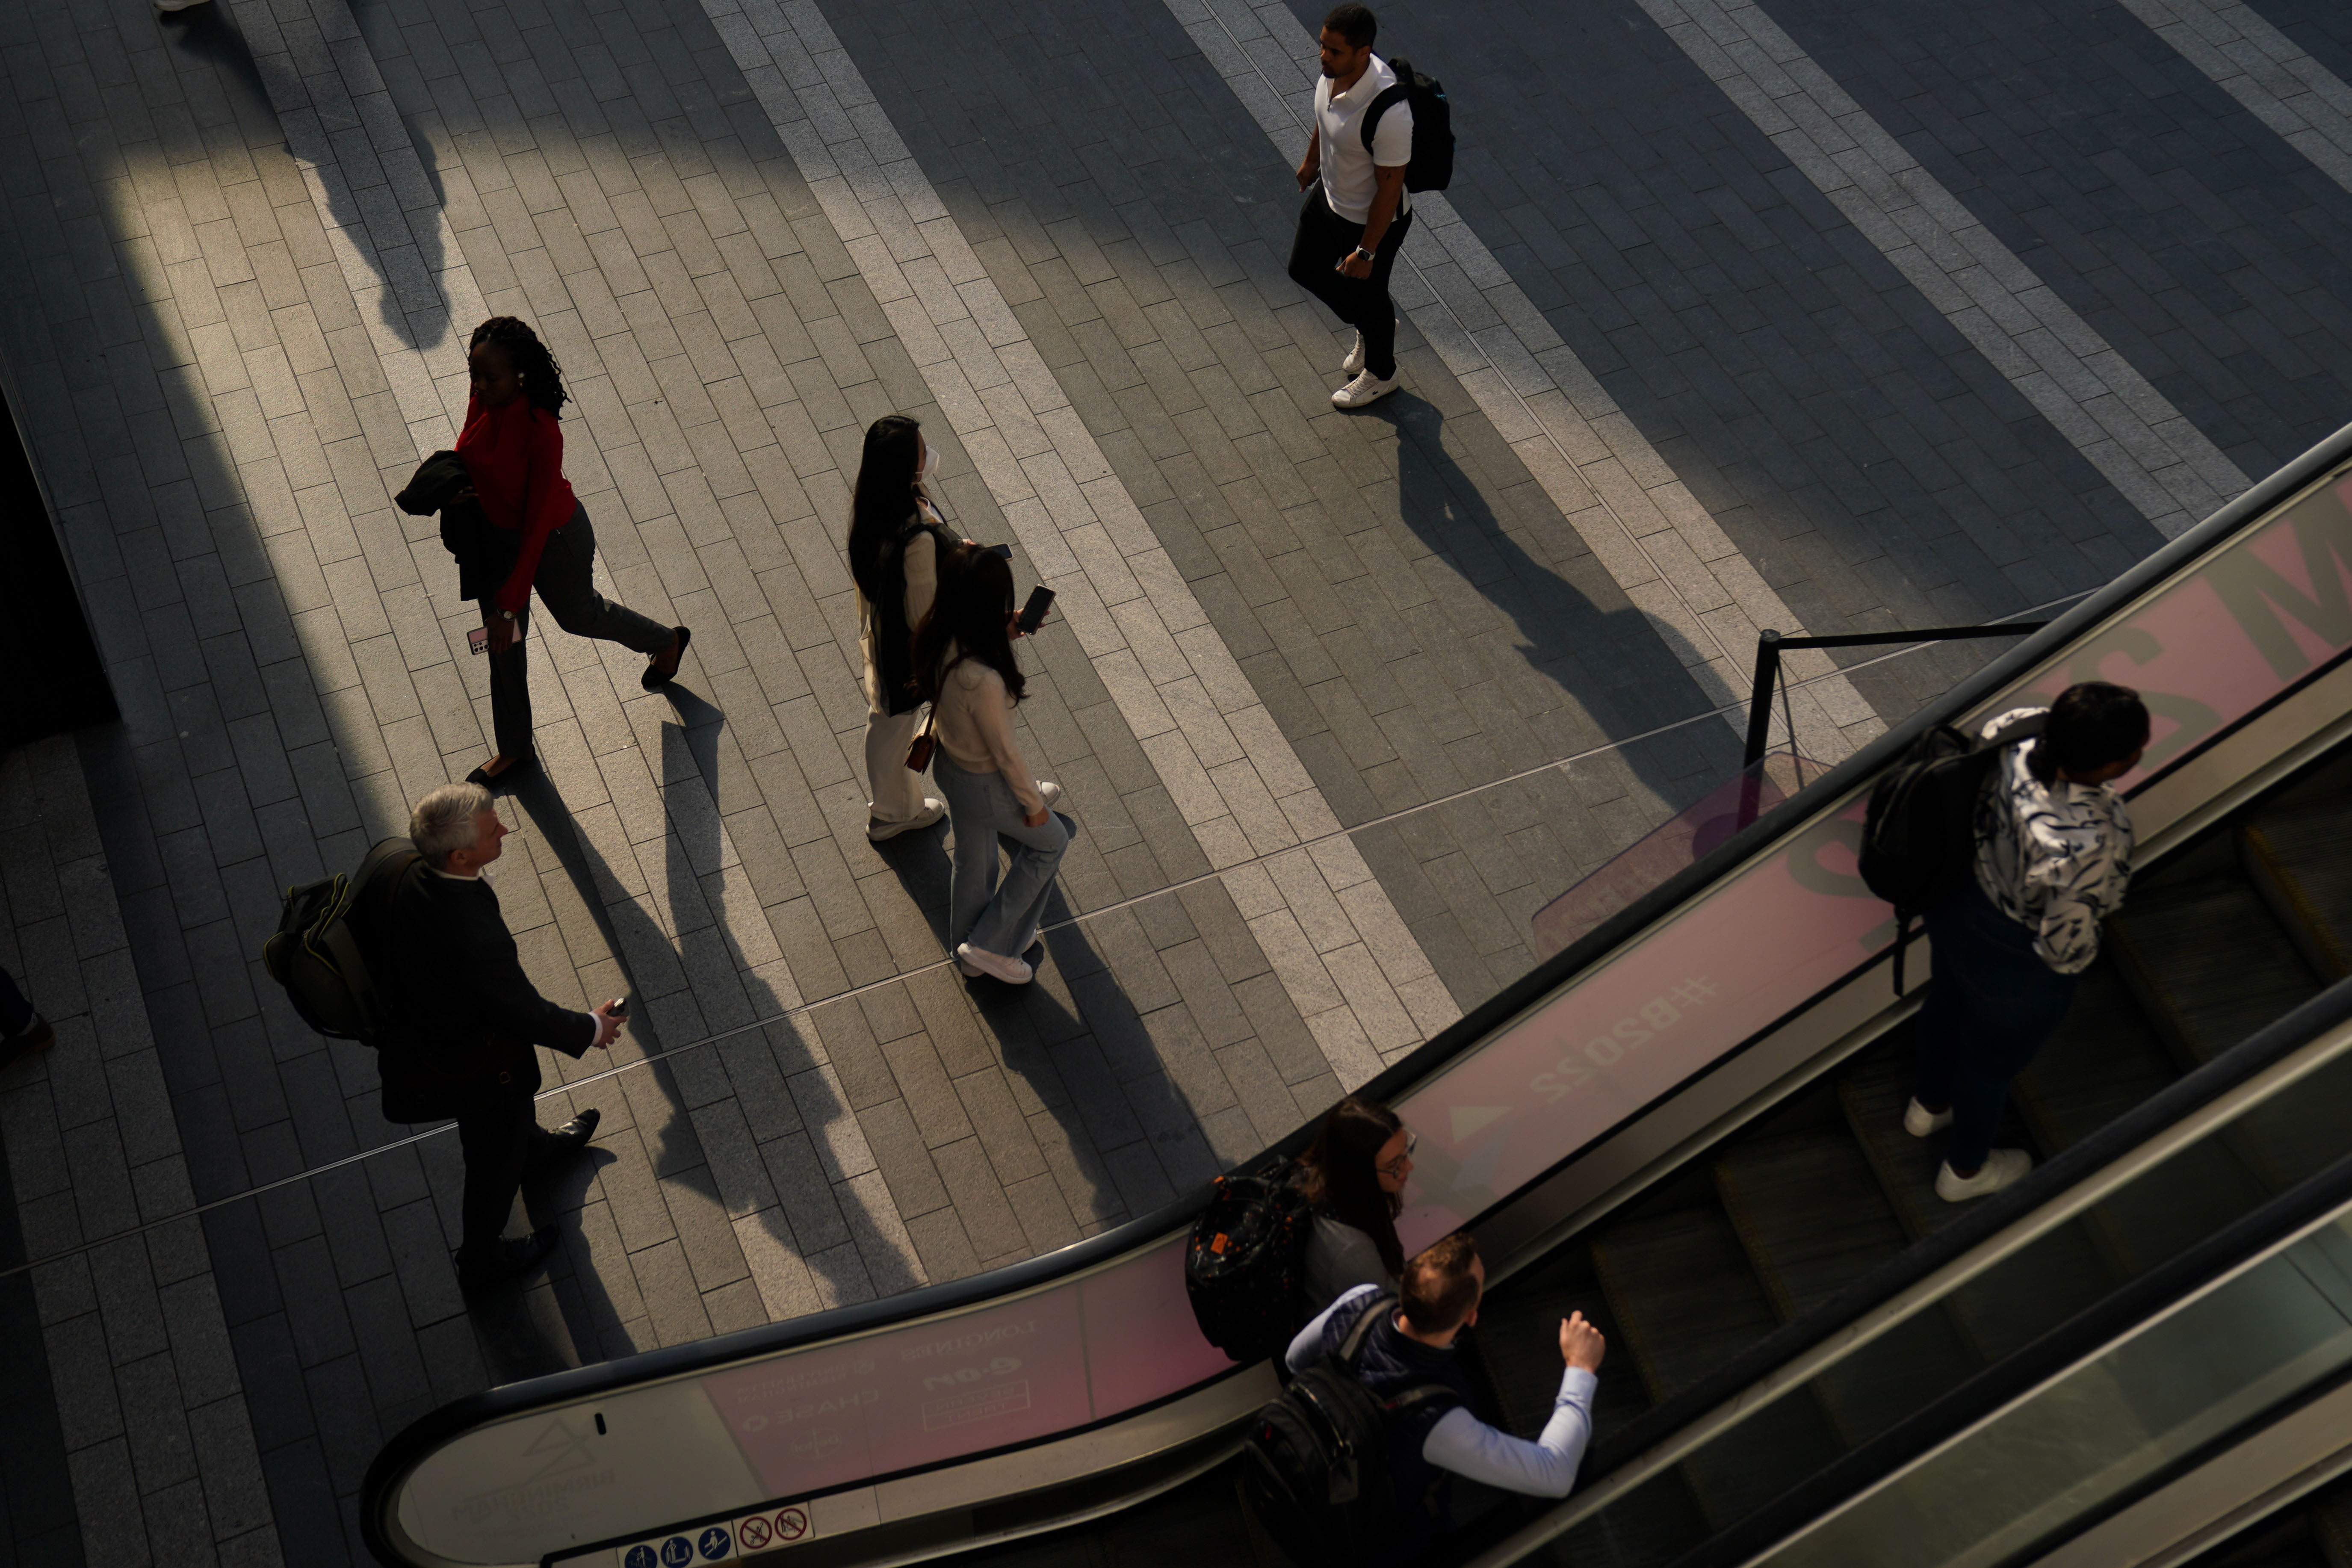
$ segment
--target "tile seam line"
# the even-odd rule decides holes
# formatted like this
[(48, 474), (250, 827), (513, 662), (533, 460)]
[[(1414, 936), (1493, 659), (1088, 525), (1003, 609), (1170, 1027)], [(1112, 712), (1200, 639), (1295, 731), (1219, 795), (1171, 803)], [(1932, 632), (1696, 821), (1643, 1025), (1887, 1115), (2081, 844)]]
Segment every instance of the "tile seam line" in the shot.
[[(1641, 536), (1635, 533), (1602, 488), (1592, 483), (1586, 474), (1584, 466), (1563, 447), (1549, 426), (1529, 406), (1525, 396), (1507, 376), (1500, 376), (1505, 390), (1562, 459), (1592, 493), (1612, 520), (1641, 555), (1659, 583), (1665, 585), (1715, 646), (1720, 660), (1736, 673), (1738, 661), (1702, 613), (1690, 604), (1679, 586), (1664, 573)], [(1203, 5), (1208, 20), (1218, 28), (1237, 53), (1249, 61), (1249, 69), (1268, 89), (1289, 114), (1294, 126), (1303, 132), (1306, 128), (1300, 122), (1288, 97), (1265, 74), (1256, 58), (1234, 35), (1222, 16), (1213, 6)], [(1428, 281), (1416, 262), (1400, 247), (1397, 258), (1412, 269), (1412, 274), (1466, 341), (1475, 343), (1476, 340), (1454, 311), (1453, 307)], [(1745, 712), (1745, 702), (1735, 704), (1738, 711)], [(1182, 17), (1178, 16), (1179, 26), (1186, 26)], [(1731, 683), (1735, 692), (1738, 689), (1737, 680)], [(1174, 7), (1171, 3), (1168, 7), (1174, 16)], [(1463, 226), (1467, 227), (1467, 219), (1462, 219)], [(1220, 78), (1230, 83), (1233, 78)]]
[[(311, 1179), (455, 1130), (454, 1121), (124, 1230), (0, 1270), (0, 1280)], [(728, 1040), (948, 967), (952, 960), (943, 959), (904, 972), (614, 1066), (534, 1096), (534, 1103)], [(1346, 828), (1298, 847), (1307, 847), (1387, 826), (1420, 813), (1706, 721), (1744, 710), (1744, 706), (1721, 705), (1648, 731)], [(1086, 921), (1220, 879), (1225, 872), (1216, 869), (1039, 929), (1042, 935), (1079, 927)], [(1835, 670), (1840, 676), (1880, 665), (1938, 645), (1921, 641)], [(2001, 620), (2041, 613), (2087, 597), (2095, 588), (2013, 612)], [(1822, 674), (1783, 684), (1793, 690), (1832, 679)], [(1266, 856), (1244, 864), (1258, 864), (1274, 857)]]

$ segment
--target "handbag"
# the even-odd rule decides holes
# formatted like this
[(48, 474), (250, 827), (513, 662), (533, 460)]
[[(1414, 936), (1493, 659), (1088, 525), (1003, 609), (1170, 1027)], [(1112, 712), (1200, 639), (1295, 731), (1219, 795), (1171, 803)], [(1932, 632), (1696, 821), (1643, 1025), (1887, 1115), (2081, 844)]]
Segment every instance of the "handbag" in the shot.
[(905, 759), (906, 768), (920, 773), (929, 767), (936, 746), (932, 732), (937, 715), (937, 706), (934, 702), (922, 731), (911, 742)]

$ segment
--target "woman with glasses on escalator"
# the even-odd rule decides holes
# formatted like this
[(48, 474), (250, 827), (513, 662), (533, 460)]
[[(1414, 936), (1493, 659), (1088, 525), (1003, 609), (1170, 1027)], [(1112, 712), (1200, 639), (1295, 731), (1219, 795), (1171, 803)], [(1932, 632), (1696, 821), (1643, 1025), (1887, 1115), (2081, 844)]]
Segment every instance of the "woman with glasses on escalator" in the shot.
[(1349, 1095), (1329, 1110), (1307, 1150), (1299, 1157), (1296, 1180), (1314, 1211), (1314, 1227), (1307, 1245), (1303, 1269), (1307, 1308), (1318, 1312), (1358, 1285), (1371, 1284), (1384, 1290), (1394, 1289), (1405, 1261), (1394, 1224), (1412, 1167), (1412, 1152), (1417, 1140), (1392, 1110), (1379, 1102)]

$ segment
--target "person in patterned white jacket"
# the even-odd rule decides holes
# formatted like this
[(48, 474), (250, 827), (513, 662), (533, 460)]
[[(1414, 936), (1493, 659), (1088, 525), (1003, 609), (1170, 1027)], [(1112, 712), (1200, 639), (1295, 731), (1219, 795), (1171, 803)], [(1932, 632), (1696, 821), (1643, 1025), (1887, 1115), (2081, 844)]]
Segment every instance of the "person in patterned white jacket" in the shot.
[[(1952, 1137), (1935, 1189), (1948, 1203), (1985, 1195), (2017, 1182), (2032, 1167), (2026, 1151), (1990, 1147), (2011, 1081), (2032, 1062), (2067, 1013), (2079, 976), (2098, 956), (2102, 919), (2120, 906), (2130, 880), (2133, 831), (2125, 801), (2109, 786), (2137, 765), (2150, 737), (2150, 717), (2137, 691), (2095, 680), (2070, 687), (2052, 703), (2041, 735), (2003, 748), (1977, 806), (1975, 877), (1963, 893), (1927, 919), (1935, 972), (1917, 1020), (1919, 1054), (1916, 1087), (1904, 1121), (1907, 1131), (1922, 1139), (1948, 1124)], [(1989, 739), (2015, 721), (2045, 710), (2025, 707), (1997, 716), (1981, 731)]]

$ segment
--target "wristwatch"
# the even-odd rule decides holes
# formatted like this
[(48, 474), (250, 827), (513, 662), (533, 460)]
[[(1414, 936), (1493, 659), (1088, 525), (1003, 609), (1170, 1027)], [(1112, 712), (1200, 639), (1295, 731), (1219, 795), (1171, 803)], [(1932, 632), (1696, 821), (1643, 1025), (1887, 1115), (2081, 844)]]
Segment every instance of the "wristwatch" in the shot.
[(502, 618), (509, 621), (516, 620), (516, 611), (501, 609), (499, 613)]
[(1361, 257), (1368, 260), (1376, 260), (1375, 253), (1360, 245), (1352, 250), (1352, 256)]

